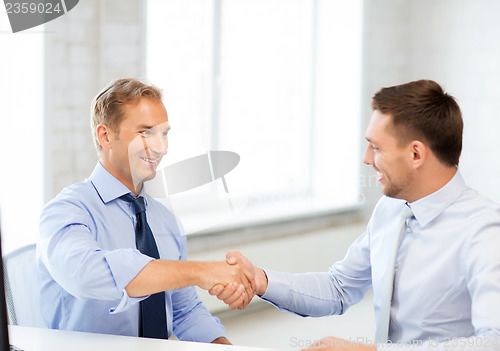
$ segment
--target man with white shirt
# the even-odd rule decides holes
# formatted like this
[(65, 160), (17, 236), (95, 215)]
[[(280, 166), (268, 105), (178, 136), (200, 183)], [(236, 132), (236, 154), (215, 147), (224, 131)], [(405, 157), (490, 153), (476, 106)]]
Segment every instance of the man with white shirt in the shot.
[[(228, 252), (228, 262), (245, 264), (247, 276), (256, 276), (258, 296), (279, 308), (303, 316), (321, 316), (345, 313), (348, 307), (360, 301), (372, 287), (374, 292), (374, 304), (377, 330), (375, 340), (377, 344), (391, 344), (436, 345), (440, 347), (490, 349), (500, 346), (500, 207), (467, 186), (457, 168), (462, 147), (463, 124), (460, 109), (453, 97), (444, 92), (436, 82), (422, 80), (382, 89), (374, 95), (372, 103), (373, 114), (366, 132), (367, 146), (363, 162), (375, 169), (384, 196), (378, 202), (365, 231), (350, 247), (344, 259), (334, 264), (328, 272), (297, 274), (283, 273), (256, 268), (239, 252)], [(318, 349), (354, 348), (370, 350), (377, 348), (374, 343), (354, 344), (331, 337), (318, 343)], [(232, 298), (232, 289), (216, 286), (210, 292), (229, 303)]]

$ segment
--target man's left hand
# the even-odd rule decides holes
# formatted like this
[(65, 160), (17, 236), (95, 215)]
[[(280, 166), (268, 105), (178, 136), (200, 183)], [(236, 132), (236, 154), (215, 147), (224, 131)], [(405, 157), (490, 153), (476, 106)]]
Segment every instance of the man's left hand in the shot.
[(334, 350), (357, 351), (376, 351), (376, 345), (369, 345), (360, 343), (356, 343), (343, 339), (330, 336), (331, 337), (326, 337), (322, 339), (316, 345), (311, 347), (305, 350), (312, 351), (321, 351)]

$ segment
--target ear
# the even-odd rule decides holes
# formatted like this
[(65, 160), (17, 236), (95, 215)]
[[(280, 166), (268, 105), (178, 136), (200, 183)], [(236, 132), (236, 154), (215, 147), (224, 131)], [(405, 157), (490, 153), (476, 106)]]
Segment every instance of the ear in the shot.
[(415, 140), (410, 143), (410, 150), (412, 154), (411, 157), (411, 161), (414, 168), (420, 168), (424, 163), (428, 155), (428, 151), (429, 151), (426, 145), (420, 141), (416, 140)]
[(112, 136), (111, 135), (112, 132), (109, 127), (103, 124), (99, 124), (96, 129), (97, 138), (99, 142), (99, 143), (103, 149), (111, 149), (111, 145), (110, 141)]

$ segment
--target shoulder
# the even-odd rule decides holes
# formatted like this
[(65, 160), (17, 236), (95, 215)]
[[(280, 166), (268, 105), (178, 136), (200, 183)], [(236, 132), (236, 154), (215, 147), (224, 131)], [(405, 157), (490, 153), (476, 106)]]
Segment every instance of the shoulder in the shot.
[(485, 220), (488, 219), (500, 222), (500, 205), (497, 203), (480, 194), (475, 190), (467, 186), (452, 206), (456, 212), (460, 212), (464, 218), (479, 217)]
[(101, 202), (97, 193), (90, 181), (83, 182), (74, 184), (63, 189), (55, 198), (45, 205), (41, 213), (39, 222), (40, 226), (40, 235), (47, 236), (73, 225), (83, 225), (88, 227), (92, 226), (94, 215), (99, 212), (97, 203)]
[(465, 245), (464, 248), (469, 248), (476, 244), (481, 243), (480, 247), (492, 245), (496, 247), (500, 244), (500, 206), (493, 201), (481, 195), (475, 190), (467, 186), (453, 203), (445, 210), (441, 217), (440, 222), (441, 226), (456, 229), (456, 234), (461, 236)]
[(78, 208), (86, 209), (89, 205), (97, 200), (99, 196), (95, 189), (90, 181), (86, 180), (86, 181), (73, 184), (63, 189), (57, 196), (44, 206), (42, 212), (42, 216), (49, 212), (73, 209), (74, 212)]

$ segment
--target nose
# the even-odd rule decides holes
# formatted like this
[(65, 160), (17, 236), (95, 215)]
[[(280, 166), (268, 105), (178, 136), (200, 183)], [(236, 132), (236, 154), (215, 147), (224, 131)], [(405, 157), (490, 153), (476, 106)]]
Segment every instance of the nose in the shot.
[(373, 160), (374, 156), (373, 154), (373, 150), (370, 145), (371, 144), (368, 144), (365, 150), (363, 161), (366, 165), (373, 165)]
[(157, 134), (159, 135), (155, 135), (147, 140), (147, 144), (148, 148), (151, 152), (156, 153), (162, 155), (162, 156), (166, 154), (168, 149), (168, 140), (167, 136), (162, 134), (162, 133)]

